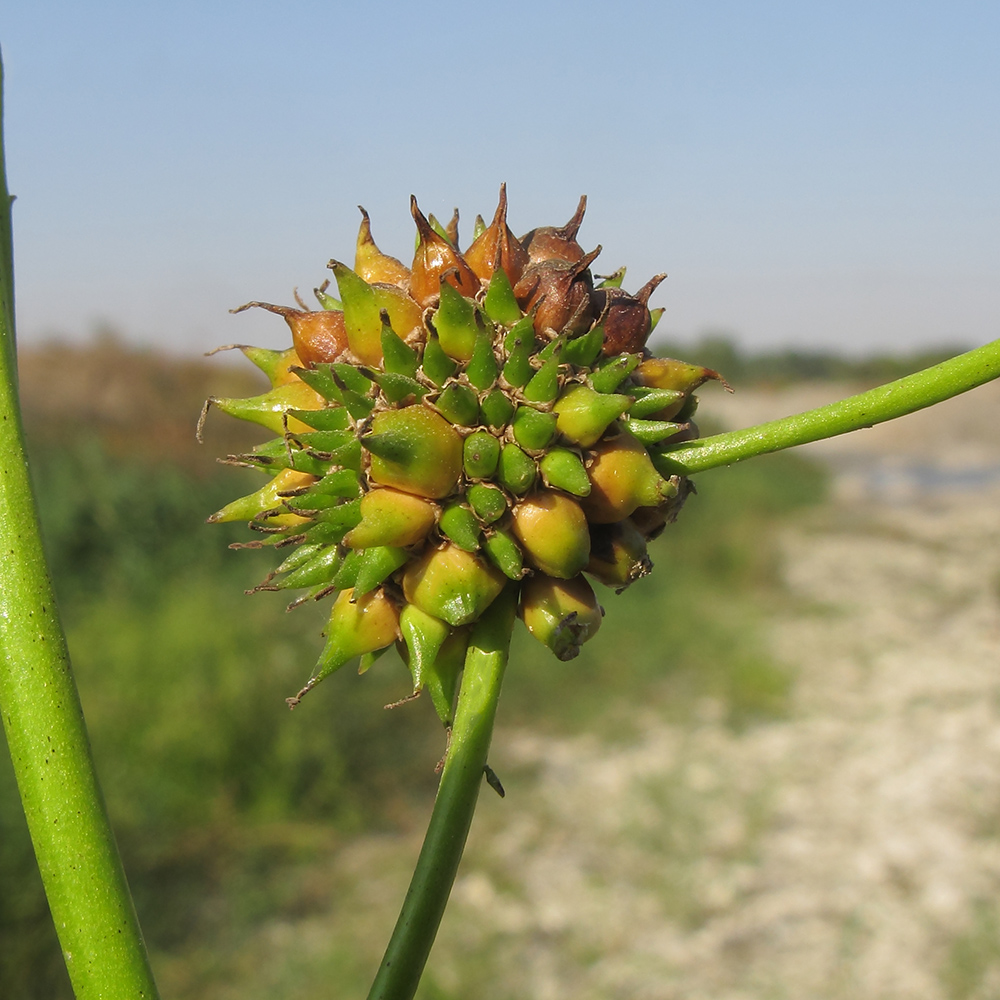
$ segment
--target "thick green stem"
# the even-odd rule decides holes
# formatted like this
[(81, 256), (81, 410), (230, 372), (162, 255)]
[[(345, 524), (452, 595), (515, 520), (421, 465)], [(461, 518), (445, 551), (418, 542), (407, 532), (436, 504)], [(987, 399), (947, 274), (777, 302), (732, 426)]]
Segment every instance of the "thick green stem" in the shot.
[(1000, 339), (912, 375), (826, 406), (745, 429), (719, 434), (682, 445), (657, 458), (657, 467), (664, 473), (691, 474), (720, 466), (733, 464), (748, 458), (871, 426), (930, 406), (1000, 377)]
[[(157, 996), (127, 884), (93, 765), (89, 742), (45, 563), (25, 455), (16, 381), (10, 198), (7, 189), (0, 141), (0, 400), (0, 710), (26, 816), (48, 901), (77, 1000), (153, 998)], [(2, 116), (2, 68), (0, 64), (0, 112)]]
[(510, 586), (493, 604), (474, 627), (466, 660), (449, 747), (428, 829), (398, 921), (369, 994), (369, 1000), (409, 1000), (414, 996), (454, 881), (470, 827), (487, 760), (499, 695), (507, 658), (516, 604), (516, 587)]

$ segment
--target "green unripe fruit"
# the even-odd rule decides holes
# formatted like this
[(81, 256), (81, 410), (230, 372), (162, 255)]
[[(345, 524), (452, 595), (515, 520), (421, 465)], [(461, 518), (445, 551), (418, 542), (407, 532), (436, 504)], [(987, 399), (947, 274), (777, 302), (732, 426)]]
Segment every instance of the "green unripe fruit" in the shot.
[(631, 435), (623, 433), (616, 437), (602, 442), (592, 450), (588, 470), (592, 485), (591, 494), (582, 501), (591, 523), (611, 523), (623, 520), (638, 507), (656, 507), (677, 494), (677, 486), (660, 475), (654, 467), (646, 448)]
[(485, 390), (492, 386), (498, 377), (499, 369), (493, 347), (493, 331), (481, 326), (478, 331), (472, 357), (466, 368), (466, 376), (472, 386), (479, 390)]
[(454, 492), (462, 471), (462, 440), (454, 428), (441, 416), (421, 404), (415, 404), (401, 409), (381, 411), (372, 420), (372, 432), (361, 440), (371, 454), (369, 476), (374, 482), (428, 498), (443, 498)]
[(591, 557), (586, 568), (586, 572), (607, 586), (616, 588), (620, 592), (636, 580), (648, 574), (652, 568), (644, 536), (629, 517), (622, 521), (612, 524), (596, 525), (591, 528)]
[(487, 316), (494, 322), (508, 326), (514, 324), (520, 319), (522, 314), (513, 293), (511, 283), (503, 269), (498, 267), (492, 277), (483, 304)]
[(486, 479), (493, 476), (498, 464), (501, 448), (500, 442), (493, 435), (486, 431), (481, 430), (473, 433), (465, 439), (463, 447), (464, 466), (466, 475), (472, 479)]
[(490, 391), (483, 400), (480, 408), (483, 421), (489, 426), (497, 430), (503, 428), (510, 420), (514, 412), (514, 406), (504, 392), (500, 388)]
[(682, 425), (674, 422), (659, 420), (649, 420), (630, 419), (623, 422), (628, 431), (644, 445), (653, 445), (672, 437), (682, 429)]
[(504, 493), (494, 486), (482, 484), (474, 484), (468, 488), (466, 496), (469, 503), (475, 513), (484, 523), (489, 524), (499, 520), (507, 510), (507, 502)]
[(532, 320), (530, 315), (515, 325), (505, 338), (504, 347), (508, 354), (503, 370), (504, 378), (513, 386), (519, 388), (525, 386), (534, 374), (535, 370), (531, 364), (531, 358), (534, 351), (535, 338)]
[[(280, 507), (283, 503), (280, 494), (310, 485), (316, 481), (315, 477), (309, 474), (291, 469), (284, 469), (262, 488), (249, 495), (233, 501), (207, 519), (208, 523), (217, 523), (244, 520), (249, 521), (263, 513)], [(306, 523), (306, 518), (293, 514), (285, 514), (278, 518), (269, 519), (272, 524), (296, 525)]]
[(537, 575), (525, 581), (522, 587), (520, 613), (525, 624), (531, 634), (550, 649), (562, 662), (577, 657), (581, 645), (592, 637), (600, 627), (603, 611), (597, 601), (592, 589), (582, 577), (566, 580)]
[(604, 393), (613, 393), (624, 379), (639, 365), (641, 358), (636, 354), (622, 354), (609, 360), (597, 371), (590, 376), (590, 384), (596, 391)]
[(330, 261), (329, 266), (334, 272), (344, 309), (344, 323), (351, 352), (365, 365), (381, 365), (382, 359), (380, 309), (371, 286), (345, 265), (337, 261)]
[(532, 494), (513, 509), (513, 529), (531, 563), (548, 576), (567, 579), (577, 575), (587, 564), (590, 554), (590, 536), (586, 517), (578, 503), (563, 494), (545, 491)]
[(557, 417), (554, 413), (543, 412), (527, 406), (520, 406), (515, 412), (511, 426), (515, 439), (520, 446), (527, 451), (542, 451), (549, 445), (556, 433)]
[(475, 318), (475, 303), (470, 299), (466, 298), (446, 281), (441, 283), (439, 307), (433, 317), (433, 324), (438, 336), (441, 348), (451, 358), (461, 361), (469, 361), (473, 355), (477, 334), (477, 326)]
[(516, 495), (520, 495), (527, 492), (534, 484), (537, 472), (535, 462), (516, 445), (508, 444), (502, 448), (498, 467), (498, 478), (501, 485), (510, 492)]
[(561, 358), (562, 342), (558, 342), (551, 355), (531, 378), (523, 390), (525, 399), (531, 402), (551, 402), (555, 400), (558, 394), (559, 386), (559, 369)]
[(396, 607), (380, 589), (355, 600), (353, 590), (348, 589), (341, 592), (334, 603), (326, 631), (327, 640), (313, 676), (306, 685), (295, 697), (288, 699), (288, 703), (292, 708), (299, 703), (302, 697), (318, 683), (353, 658), (392, 644), (397, 639), (399, 614)]
[(421, 690), (425, 683), (427, 673), (432, 666), (442, 645), (452, 629), (444, 622), (428, 614), (412, 604), (407, 604), (400, 614), (399, 628), (408, 653), (408, 665), (413, 679), (415, 692)]
[(363, 551), (354, 587), (355, 599), (359, 598), (383, 583), (388, 577), (408, 561), (410, 555), (404, 549), (385, 546), (374, 546)]
[(445, 509), (439, 521), (439, 530), (448, 538), (462, 549), (472, 552), (478, 549), (481, 530), (478, 520), (470, 509), (459, 504), (453, 504)]
[(629, 411), (631, 417), (643, 419), (671, 420), (683, 405), (686, 398), (685, 393), (677, 390), (637, 387), (631, 390), (636, 399)]
[(561, 489), (576, 496), (585, 497), (591, 492), (591, 483), (583, 463), (578, 454), (567, 449), (554, 448), (542, 457), (539, 463), (539, 469), (547, 486), (554, 489)]
[(604, 434), (611, 423), (627, 411), (632, 404), (631, 396), (602, 393), (582, 384), (569, 385), (554, 405), (553, 410), (557, 417), (558, 432), (569, 441), (586, 448), (596, 443)]
[(487, 534), (483, 547), (486, 554), (492, 563), (499, 568), (504, 575), (513, 580), (519, 580), (524, 576), (523, 555), (521, 548), (508, 532), (501, 529), (495, 529)]
[(502, 573), (476, 556), (449, 542), (443, 548), (430, 550), (417, 560), (411, 561), (403, 575), (403, 590), (407, 601), (418, 606), (421, 610), (454, 626), (460, 626), (476, 621), (503, 589), (505, 578)]
[(451, 423), (463, 426), (472, 426), (478, 422), (479, 412), (478, 398), (475, 392), (470, 386), (457, 383), (452, 383), (445, 388), (435, 402), (435, 406)]
[(434, 525), (437, 515), (437, 507), (426, 500), (415, 495), (387, 488), (370, 490), (360, 500), (361, 522), (344, 536), (344, 544), (353, 549), (366, 549), (372, 546), (406, 547), (414, 545), (423, 540)]
[(442, 387), (449, 378), (453, 376), (458, 366), (444, 353), (437, 336), (430, 334), (427, 338), (422, 358), (422, 369), (426, 377), (437, 387)]

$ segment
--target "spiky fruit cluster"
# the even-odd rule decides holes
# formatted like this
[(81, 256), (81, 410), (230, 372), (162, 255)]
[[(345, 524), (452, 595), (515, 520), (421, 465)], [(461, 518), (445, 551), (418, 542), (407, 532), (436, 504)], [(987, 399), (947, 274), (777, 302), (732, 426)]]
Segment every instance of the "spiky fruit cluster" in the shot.
[(377, 249), (364, 209), (354, 268), (331, 260), (340, 300), (317, 288), (318, 311), (251, 302), (285, 317), (294, 345), (284, 352), (241, 348), (271, 380), (271, 390), (251, 399), (210, 399), (207, 404), (269, 428), (279, 436), (228, 462), (258, 468), (272, 476), (264, 487), (216, 512), (209, 521), (246, 520), (267, 538), (245, 546), (293, 547), (291, 553), (256, 590), (305, 589), (292, 606), (336, 593), (322, 654), (311, 679), (291, 704), (322, 679), (360, 654), (364, 670), (382, 650), (397, 642), (419, 692), (426, 687), (442, 720), (448, 723), (470, 628), (506, 586), (519, 587), (520, 615), (531, 634), (566, 661), (598, 630), (603, 612), (586, 576), (620, 590), (651, 570), (646, 543), (675, 517), (690, 487), (661, 458), (672, 444), (695, 437), (693, 389), (718, 374), (706, 368), (649, 356), (645, 343), (662, 310), (649, 311), (648, 298), (664, 276), (658, 274), (633, 296), (621, 290), (624, 268), (596, 285), (589, 268), (601, 248), (585, 254), (577, 239), (586, 199), (566, 226), (538, 228), (516, 240), (507, 225), (505, 188), (490, 226), (478, 218), (473, 243), (459, 253), (456, 215), (447, 228), (425, 217), (411, 199), (419, 239), (410, 268)]

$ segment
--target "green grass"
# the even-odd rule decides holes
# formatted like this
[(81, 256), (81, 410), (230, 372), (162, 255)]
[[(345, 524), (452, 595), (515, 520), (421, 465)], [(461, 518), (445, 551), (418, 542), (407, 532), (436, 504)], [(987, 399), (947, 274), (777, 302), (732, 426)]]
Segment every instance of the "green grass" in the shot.
[[(325, 608), (310, 605), (286, 615), (287, 595), (241, 593), (266, 573), (274, 554), (229, 551), (226, 546), (244, 530), (204, 525), (205, 516), (254, 483), (234, 470), (188, 475), (177, 464), (112, 454), (95, 438), (82, 435), (65, 444), (37, 443), (32, 457), (53, 572), (100, 773), (148, 942), (178, 996), (226, 996), (226, 985), (261, 961), (260, 927), (279, 919), (328, 908), (338, 889), (312, 877), (317, 865), (362, 832), (411, 830), (434, 794), (433, 764), (443, 752), (443, 732), (424, 698), (388, 713), (382, 706), (408, 693), (409, 677), (393, 652), (362, 678), (349, 668), (322, 684), (293, 714), (282, 701), (306, 679), (319, 650)], [(774, 534), (783, 519), (823, 496), (824, 476), (794, 457), (775, 456), (703, 476), (681, 517), (650, 549), (657, 568), (622, 596), (601, 589), (607, 616), (598, 635), (573, 662), (561, 663), (518, 628), (499, 723), (570, 733), (595, 729), (608, 738), (625, 735), (636, 705), (683, 724), (703, 697), (718, 699), (734, 727), (783, 713), (792, 679), (762, 646), (761, 618), (782, 601)], [(27, 999), (69, 997), (5, 755), (0, 768), (0, 933), (0, 995)], [(263, 968), (255, 987), (280, 979), (271, 995), (305, 996), (324, 975), (367, 976), (371, 968), (347, 939), (283, 971)], [(345, 914), (345, 934), (362, 932)], [(424, 996), (450, 996), (429, 983)]]

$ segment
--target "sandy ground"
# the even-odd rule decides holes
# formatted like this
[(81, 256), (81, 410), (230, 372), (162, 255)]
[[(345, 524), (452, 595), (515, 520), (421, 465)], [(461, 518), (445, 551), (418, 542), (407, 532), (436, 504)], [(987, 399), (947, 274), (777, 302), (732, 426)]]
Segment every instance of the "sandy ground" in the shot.
[[(588, 737), (555, 740), (510, 730), (496, 734), (506, 759), (534, 775), (517, 810), (484, 804), (432, 966), (439, 984), (461, 995), (471, 976), (461, 954), (486, 955), (481, 994), (500, 997), (754, 1000), (768, 998), (1000, 998), (1000, 713), (1000, 386), (994, 385), (895, 423), (810, 447), (837, 472), (833, 501), (784, 537), (785, 576), (797, 610), (771, 626), (772, 651), (797, 673), (791, 717), (737, 734), (722, 725), (717, 707), (706, 701), (699, 724), (681, 729), (647, 717), (636, 743), (612, 749)], [(779, 395), (748, 394), (718, 404), (734, 427), (793, 412), (838, 396), (839, 389), (806, 387)]]

